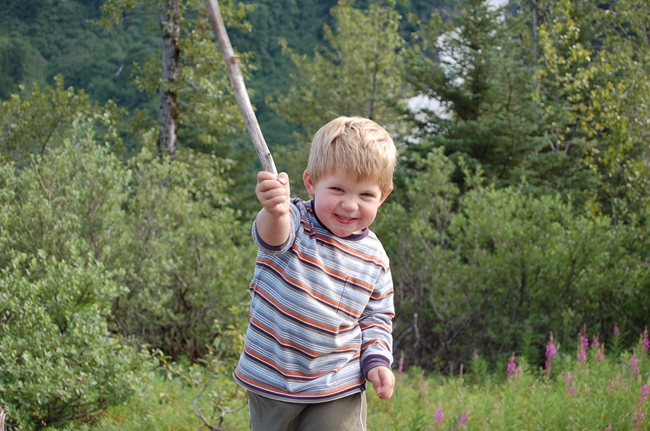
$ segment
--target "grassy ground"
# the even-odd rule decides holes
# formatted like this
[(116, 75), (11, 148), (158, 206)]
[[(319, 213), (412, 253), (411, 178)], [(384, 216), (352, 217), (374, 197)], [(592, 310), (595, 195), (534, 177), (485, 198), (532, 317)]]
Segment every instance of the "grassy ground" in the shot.
[[(650, 430), (650, 400), (650, 361), (647, 348), (641, 343), (635, 350), (618, 355), (604, 356), (602, 348), (578, 349), (574, 352), (559, 352), (542, 370), (527, 366), (522, 358), (513, 358), (507, 368), (490, 374), (485, 372), (462, 376), (425, 375), (415, 368), (398, 375), (395, 396), (389, 401), (378, 400), (371, 388), (368, 392), (368, 428), (372, 431), (462, 430), (577, 431)], [(176, 431), (208, 429), (192, 410), (193, 402), (204, 386), (196, 383), (208, 378), (197, 369), (192, 379), (184, 378), (161, 372), (152, 376), (151, 383), (143, 391), (143, 395), (104, 413), (93, 424), (77, 424), (67, 430), (102, 431), (133, 430)], [(225, 372), (210, 383), (202, 394), (198, 406), (211, 424), (221, 426), (224, 431), (248, 430), (248, 417), (243, 393)], [(472, 369), (484, 369), (480, 359), (476, 359)], [(223, 415), (223, 422), (219, 422), (223, 411), (232, 412)]]

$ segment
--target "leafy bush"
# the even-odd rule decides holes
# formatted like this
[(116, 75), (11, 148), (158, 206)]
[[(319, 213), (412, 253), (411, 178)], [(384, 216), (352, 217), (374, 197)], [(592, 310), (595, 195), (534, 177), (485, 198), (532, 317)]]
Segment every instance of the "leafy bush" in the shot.
[[(524, 333), (542, 334), (551, 330), (561, 343), (574, 338), (583, 324), (607, 338), (613, 325), (624, 321), (634, 333), (642, 330), (643, 314), (649, 311), (644, 299), (648, 297), (647, 270), (648, 262), (635, 243), (644, 236), (642, 227), (617, 224), (607, 217), (574, 208), (558, 195), (535, 197), (517, 188), (498, 189), (482, 185), (477, 177), (469, 176), (467, 182), (472, 188), (459, 197), (459, 190), (449, 181), (454, 167), (439, 149), (420, 162), (407, 181), (401, 206), (394, 202), (381, 216), (378, 227), (392, 260), (397, 305), (396, 352), (404, 351), (407, 364), (416, 364), (428, 369), (435, 367), (451, 372), (468, 363), (475, 349), (488, 356), (491, 362), (510, 356), (513, 351), (522, 353)], [(533, 340), (527, 353), (531, 362), (540, 361), (543, 344)]]
[[(144, 343), (162, 350), (176, 359), (183, 355), (195, 361), (205, 355), (221, 332), (215, 323), (232, 324), (235, 317), (241, 322), (247, 319), (248, 283), (255, 260), (255, 251), (249, 237), (250, 228), (237, 221), (237, 214), (225, 206), (227, 199), (224, 191), (228, 183), (224, 180), (226, 165), (217, 158), (189, 152), (173, 162), (161, 159), (153, 153), (144, 150), (130, 165), (133, 179), (129, 187), (129, 197), (124, 203), (124, 225), (127, 233), (119, 245), (115, 245), (113, 266), (125, 269), (123, 281), (130, 289), (129, 293), (121, 297), (114, 309), (115, 323), (121, 332), (136, 335)], [(230, 311), (233, 307), (239, 311), (233, 315)]]
[[(0, 403), (7, 412), (12, 429), (23, 430), (36, 429), (94, 415), (101, 410), (121, 402), (140, 389), (151, 362), (146, 352), (138, 353), (122, 339), (109, 332), (106, 317), (110, 312), (112, 302), (123, 290), (112, 279), (114, 275), (103, 268), (101, 264), (86, 263), (82, 258), (69, 262), (57, 261), (41, 255), (27, 261), (25, 256), (16, 259), (14, 265), (0, 271), (0, 394)], [(43, 274), (35, 278), (32, 274)]]
[[(231, 323), (228, 308), (233, 306), (245, 310), (248, 297), (247, 288), (255, 254), (247, 226), (237, 220), (238, 214), (227, 206), (227, 162), (215, 157), (186, 151), (178, 160), (162, 159), (145, 147), (125, 165), (107, 146), (100, 146), (95, 142), (94, 123), (76, 117), (60, 134), (65, 137), (42, 155), (30, 156), (21, 170), (9, 164), (0, 170), (0, 202), (5, 223), (4, 243), (7, 249), (34, 255), (40, 250), (58, 260), (69, 260), (75, 253), (102, 262), (114, 275), (116, 282), (129, 288), (116, 299), (110, 318), (112, 329), (122, 334), (136, 336), (142, 345), (161, 350), (175, 358), (186, 356), (195, 361), (205, 354), (219, 333), (214, 320)], [(0, 265), (7, 265), (11, 257), (0, 254)], [(237, 315), (243, 320), (247, 317), (243, 311)]]

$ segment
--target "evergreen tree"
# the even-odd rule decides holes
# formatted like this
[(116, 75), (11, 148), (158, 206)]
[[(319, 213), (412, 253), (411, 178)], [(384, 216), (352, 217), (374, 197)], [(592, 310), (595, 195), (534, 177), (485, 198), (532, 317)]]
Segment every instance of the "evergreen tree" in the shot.
[(430, 100), (432, 104), (409, 115), (416, 129), (416, 134), (407, 140), (409, 151), (425, 155), (432, 147), (442, 146), (449, 157), (457, 163), (461, 158), (470, 166), (480, 166), (489, 180), (501, 186), (517, 182), (525, 171), (527, 158), (541, 147), (538, 109), (530, 95), (533, 70), (526, 66), (520, 54), (517, 34), (520, 23), (500, 9), (495, 9), (484, 0), (467, 0), (458, 5), (459, 14), (454, 15), (453, 24), (444, 25), (439, 18), (431, 21), (424, 31), (419, 45), (410, 50), (407, 68), (407, 80), (424, 100)]
[(550, 10), (550, 17), (540, 28), (540, 67), (536, 92), (543, 109), (542, 123), (548, 144), (544, 151), (548, 153), (565, 153), (574, 160), (573, 176), (582, 175), (591, 177), (591, 187), (583, 187), (583, 193), (593, 202), (595, 210), (632, 220), (643, 214), (648, 205), (649, 185), (647, 179), (649, 171), (647, 141), (650, 129), (646, 120), (650, 115), (650, 86), (647, 79), (650, 68), (650, 55), (647, 17), (650, 10), (646, 1), (627, 0), (613, 4), (608, 8), (602, 8), (588, 2), (556, 2)]
[[(161, 19), (158, 32), (161, 37), (161, 58), (136, 66), (136, 83), (140, 91), (159, 94), (159, 149), (174, 156), (177, 150), (176, 135), (182, 145), (208, 152), (215, 152), (221, 156), (227, 156), (231, 150), (230, 139), (240, 131), (243, 126), (238, 107), (230, 89), (230, 83), (219, 48), (213, 41), (213, 36), (205, 15), (203, 2), (198, 0), (106, 0), (101, 6), (103, 17), (100, 22), (106, 29), (122, 21), (125, 13), (140, 10), (155, 12)], [(222, 12), (228, 26), (246, 26), (242, 19), (250, 8), (227, 1), (222, 3)], [(246, 73), (249, 56), (242, 54), (242, 69)]]
[(337, 116), (362, 116), (370, 118), (387, 127), (394, 126), (399, 116), (396, 106), (405, 96), (401, 78), (401, 66), (403, 62), (403, 40), (398, 32), (400, 17), (394, 8), (395, 1), (389, 1), (384, 5), (372, 4), (366, 11), (354, 8), (352, 0), (341, 0), (331, 11), (334, 21), (333, 27), (325, 25), (325, 36), (328, 46), (314, 51), (313, 57), (295, 53), (284, 40), (283, 45), (285, 51), (291, 58), (298, 71), (293, 78), (294, 84), (287, 95), (278, 97), (271, 105), (278, 113), (296, 126), (298, 147), (286, 151), (286, 159), (294, 170), (294, 179), (300, 176), (306, 164), (308, 149), (307, 143), (319, 128)]

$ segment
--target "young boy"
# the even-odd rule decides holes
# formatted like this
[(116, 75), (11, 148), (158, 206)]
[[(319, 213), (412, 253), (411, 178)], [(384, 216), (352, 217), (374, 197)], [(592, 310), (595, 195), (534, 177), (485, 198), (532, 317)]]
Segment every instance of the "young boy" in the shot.
[(392, 348), (393, 288), (388, 258), (376, 235), (368, 228), (375, 218), (378, 209), (392, 191), (392, 180), (398, 153), (389, 134), (374, 121), (358, 117), (340, 117), (323, 126), (313, 139), (307, 168), (303, 175), (304, 184), (312, 200), (290, 199), (289, 178), (285, 172), (275, 176), (267, 172), (258, 172), (256, 194), (263, 207), (253, 223), (253, 238), (259, 248), (254, 276), (250, 286), (251, 295), (250, 318), (244, 349), (234, 375), (238, 383), (248, 390), (251, 430), (255, 431), (306, 430), (365, 430), (366, 414), (365, 379), (371, 382), (379, 398), (387, 399), (392, 396), (395, 379), (391, 370)]

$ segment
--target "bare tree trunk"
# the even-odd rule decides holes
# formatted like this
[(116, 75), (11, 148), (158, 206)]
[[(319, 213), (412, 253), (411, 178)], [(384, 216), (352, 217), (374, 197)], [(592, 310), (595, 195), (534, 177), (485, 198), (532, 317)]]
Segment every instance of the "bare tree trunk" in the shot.
[(163, 40), (162, 53), (162, 82), (160, 90), (160, 106), (159, 115), (160, 131), (158, 145), (160, 153), (167, 151), (173, 158), (176, 154), (177, 126), (178, 111), (177, 106), (177, 93), (173, 85), (179, 73), (179, 60), (180, 52), (177, 44), (180, 36), (180, 11), (179, 0), (165, 0), (164, 17), (162, 23)]
[(533, 54), (533, 67), (537, 67), (538, 63), (539, 51), (539, 28), (538, 30), (539, 24), (539, 11), (537, 2), (532, 2), (533, 10), (533, 39), (534, 43)]
[(5, 422), (6, 414), (3, 410), (4, 409), (0, 408), (0, 431), (4, 431), (7, 429), (6, 426)]

